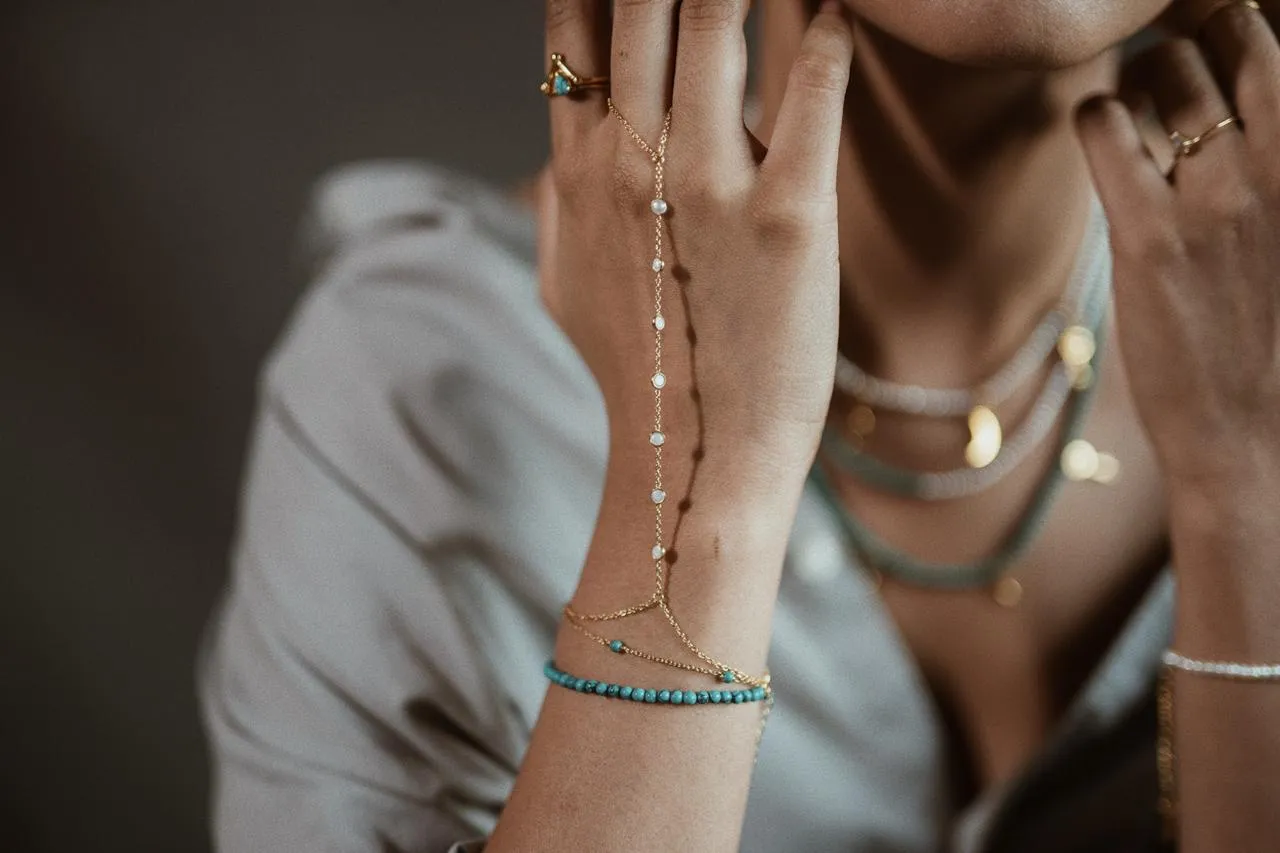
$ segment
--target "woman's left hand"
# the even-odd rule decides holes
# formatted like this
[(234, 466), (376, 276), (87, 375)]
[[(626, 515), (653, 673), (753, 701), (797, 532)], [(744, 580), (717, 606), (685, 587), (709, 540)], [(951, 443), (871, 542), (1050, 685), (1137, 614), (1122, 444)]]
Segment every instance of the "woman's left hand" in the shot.
[(1168, 175), (1148, 154), (1130, 111), (1117, 98), (1097, 97), (1080, 108), (1079, 131), (1112, 229), (1117, 330), (1135, 403), (1174, 497), (1191, 490), (1199, 500), (1237, 492), (1280, 499), (1280, 47), (1265, 14), (1251, 4), (1237, 0), (1213, 10), (1195, 37), (1166, 41), (1138, 59), (1135, 75), (1168, 132), (1194, 138), (1232, 115), (1240, 119), (1206, 137), (1193, 153), (1177, 157)]

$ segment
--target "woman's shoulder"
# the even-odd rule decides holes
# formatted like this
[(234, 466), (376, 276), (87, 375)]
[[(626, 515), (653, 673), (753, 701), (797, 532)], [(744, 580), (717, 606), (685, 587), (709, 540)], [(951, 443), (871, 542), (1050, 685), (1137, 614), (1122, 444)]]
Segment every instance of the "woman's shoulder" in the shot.
[[(489, 466), (474, 454), (486, 452), (477, 442), (475, 424), (557, 425), (562, 434), (545, 437), (559, 444), (596, 444), (598, 394), (578, 356), (543, 308), (538, 292), (533, 217), (529, 212), (485, 183), (420, 162), (363, 163), (334, 171), (318, 182), (305, 224), (303, 243), (311, 280), (263, 371), (261, 392), (265, 407), (282, 411), (334, 467), (376, 492), (385, 490), (388, 470), (451, 470), (482, 476)], [(573, 410), (586, 416), (565, 421), (554, 415)], [(412, 464), (429, 447), (431, 458)]]
[(490, 251), (508, 253), (529, 266), (533, 263), (535, 229), (531, 212), (497, 188), (477, 178), (421, 160), (373, 160), (338, 166), (321, 177), (314, 185), (304, 223), (303, 246), (308, 262), (322, 266), (356, 245), (398, 232), (421, 231), (440, 240), (466, 240)]

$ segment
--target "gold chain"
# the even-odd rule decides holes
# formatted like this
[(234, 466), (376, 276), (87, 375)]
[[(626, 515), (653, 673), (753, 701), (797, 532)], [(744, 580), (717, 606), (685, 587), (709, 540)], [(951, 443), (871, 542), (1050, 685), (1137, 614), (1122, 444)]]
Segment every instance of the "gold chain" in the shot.
[[(663, 425), (662, 393), (667, 383), (663, 368), (663, 343), (666, 320), (663, 314), (663, 288), (665, 280), (664, 237), (663, 219), (669, 209), (665, 198), (665, 161), (672, 120), (670, 110), (666, 115), (657, 147), (649, 145), (609, 99), (609, 113), (618, 120), (624, 130), (653, 163), (654, 195), (651, 207), (654, 217), (654, 238), (652, 259), (654, 306), (651, 322), (654, 332), (654, 360), (651, 381), (654, 397), (654, 413), (650, 443), (654, 452), (654, 476), (652, 498), (654, 506), (654, 542), (651, 553), (655, 575), (655, 590), (653, 596), (645, 602), (603, 614), (580, 614), (569, 604), (563, 610), (567, 622), (581, 634), (612, 650), (673, 668), (756, 687), (769, 687), (770, 675), (754, 676), (724, 663), (702, 651), (691, 639), (673, 614), (668, 599), (669, 564), (666, 560), (663, 508), (666, 498), (663, 477), (663, 451), (666, 441)], [(615, 621), (650, 611), (656, 607), (661, 611), (683, 646), (706, 666), (695, 665), (636, 649), (615, 638), (608, 638), (589, 629), (588, 624)]]

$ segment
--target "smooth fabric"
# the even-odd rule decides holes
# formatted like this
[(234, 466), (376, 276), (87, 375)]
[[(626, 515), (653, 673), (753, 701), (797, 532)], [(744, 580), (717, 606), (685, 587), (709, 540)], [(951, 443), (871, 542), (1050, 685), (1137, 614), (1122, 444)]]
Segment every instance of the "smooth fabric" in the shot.
[[(264, 372), (231, 583), (209, 629), (200, 669), (201, 693), (216, 766), (214, 833), (221, 853), (439, 853), (480, 850), (510, 788), (547, 688), (541, 671), (594, 526), (605, 461), (605, 421), (598, 392), (575, 352), (539, 305), (534, 264), (533, 225), (528, 216), (482, 185), (413, 163), (382, 163), (344, 169), (321, 184), (308, 234), (317, 277)], [(924, 853), (937, 850), (1123, 853), (1157, 849), (1153, 685), (1171, 624), (1172, 584), (1164, 575), (1089, 681), (1046, 750), (1019, 780), (959, 812), (948, 799), (948, 766), (942, 726), (917, 669), (872, 587), (856, 566), (831, 509), (810, 489), (803, 499), (788, 551), (770, 660), (778, 700), (764, 739), (747, 812), (742, 850)]]

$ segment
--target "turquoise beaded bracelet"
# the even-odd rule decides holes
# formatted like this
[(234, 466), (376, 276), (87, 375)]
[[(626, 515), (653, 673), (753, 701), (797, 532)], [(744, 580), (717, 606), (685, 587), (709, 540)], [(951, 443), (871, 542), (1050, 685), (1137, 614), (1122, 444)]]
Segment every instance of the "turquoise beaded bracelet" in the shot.
[(771, 690), (762, 686), (736, 690), (722, 690), (700, 691), (678, 689), (672, 690), (665, 689), (657, 690), (576, 677), (559, 669), (553, 661), (548, 661), (544, 668), (544, 674), (551, 683), (576, 692), (648, 704), (687, 705), (718, 704), (739, 704), (771, 700)]

